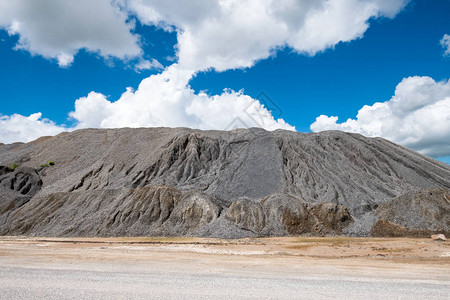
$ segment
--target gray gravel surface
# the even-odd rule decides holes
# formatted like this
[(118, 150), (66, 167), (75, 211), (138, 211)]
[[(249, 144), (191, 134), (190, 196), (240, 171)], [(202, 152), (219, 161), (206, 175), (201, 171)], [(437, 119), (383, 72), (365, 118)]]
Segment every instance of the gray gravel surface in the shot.
[(150, 270), (146, 272), (115, 272), (76, 270), (55, 270), (42, 268), (36, 269), (16, 267), (1, 267), (0, 272), (0, 299), (135, 299), (333, 299), (448, 299), (450, 291), (450, 283), (441, 281), (423, 280), (398, 280), (378, 278), (360, 278), (329, 276), (320, 276), (312, 277), (302, 274), (296, 276), (279, 274), (255, 276), (242, 276), (227, 274), (212, 274), (198, 275), (184, 271), (167, 273), (160, 270)]

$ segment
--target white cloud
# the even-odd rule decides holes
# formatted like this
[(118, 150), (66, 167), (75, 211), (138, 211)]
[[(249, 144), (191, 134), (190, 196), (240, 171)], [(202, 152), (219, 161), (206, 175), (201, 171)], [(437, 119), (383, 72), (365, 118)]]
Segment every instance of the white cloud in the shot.
[(104, 95), (92, 92), (86, 97), (78, 99), (75, 104), (75, 110), (69, 115), (78, 122), (77, 128), (95, 127), (102, 128), (125, 127), (153, 127), (157, 126), (178, 127), (188, 127), (202, 129), (225, 129), (237, 118), (248, 127), (260, 127), (270, 130), (281, 128), (295, 131), (295, 128), (286, 123), (281, 119), (275, 120), (267, 109), (256, 100), (240, 92), (228, 90), (219, 95), (210, 96), (204, 93), (195, 93), (188, 84), (194, 73), (180, 68), (174, 64), (161, 73), (150, 77), (143, 80), (136, 91), (129, 88), (117, 101), (111, 102)]
[(63, 53), (62, 53), (58, 55), (57, 54), (56, 58), (59, 66), (64, 68), (69, 66), (73, 63), (74, 59), (74, 56), (69, 54)]
[[(280, 48), (289, 47), (301, 54), (313, 55), (332, 47), (341, 42), (347, 42), (362, 37), (372, 18), (385, 17), (392, 18), (403, 8), (408, 0), (194, 0), (190, 1), (132, 0), (67, 1), (51, 0), (18, 0), (14, 1), (0, 0), (0, 27), (6, 28), (10, 34), (19, 34), (20, 38), (17, 47), (48, 58), (56, 59), (62, 67), (70, 65), (79, 48), (97, 52), (104, 57), (114, 56), (124, 59), (132, 57), (138, 58), (139, 62), (135, 67), (136, 71), (163, 67), (155, 60), (144, 60), (138, 43), (139, 37), (131, 33), (133, 22), (127, 22), (128, 14), (134, 13), (143, 24), (152, 25), (177, 32), (177, 62), (160, 73), (143, 80), (136, 91), (129, 89), (116, 101), (111, 101), (101, 94), (93, 92), (75, 101), (75, 110), (69, 114), (78, 124), (75, 128), (97, 127), (101, 128), (122, 127), (182, 126), (204, 129), (228, 129), (235, 124), (272, 130), (279, 128), (295, 130), (282, 119), (275, 120), (268, 109), (259, 102), (241, 92), (226, 90), (219, 95), (208, 95), (202, 92), (196, 93), (189, 86), (190, 81), (197, 71), (213, 68), (219, 71), (236, 68), (250, 67), (257, 61), (273, 55)], [(0, 124), (0, 132), (6, 132), (11, 120), (16, 119), (17, 134), (15, 140), (26, 141), (36, 137), (32, 127), (41, 128), (43, 133), (67, 130), (47, 120), (14, 115), (2, 117), (5, 122)], [(1, 135), (0, 140), (9, 141)], [(323, 120), (330, 123), (334, 120)]]
[(267, 58), (279, 48), (287, 46), (300, 53), (312, 55), (331, 47), (341, 42), (346, 42), (362, 37), (369, 26), (368, 22), (371, 18), (384, 17), (394, 17), (406, 4), (407, 0), (230, 0), (190, 1), (128, 0), (128, 8), (136, 14), (142, 23), (155, 25), (170, 30), (176, 29), (178, 36), (178, 49), (179, 65), (186, 69), (203, 70), (212, 67), (219, 71), (236, 68), (250, 67), (258, 60)]
[(116, 102), (109, 101), (103, 94), (92, 92), (85, 97), (79, 98), (75, 103), (75, 110), (69, 114), (77, 123), (76, 127), (67, 128), (63, 126), (59, 126), (50, 120), (41, 118), (41, 113), (32, 114), (28, 117), (16, 114), (9, 116), (0, 116), (0, 142), (7, 143), (20, 141), (27, 142), (44, 135), (54, 135), (64, 131), (70, 131), (83, 128), (151, 127), (165, 126), (170, 127), (188, 127), (202, 129), (210, 129), (227, 130), (239, 127), (260, 127), (269, 130), (281, 129), (296, 130), (293, 126), (289, 125), (282, 119), (275, 120), (268, 109), (257, 100), (240, 92), (226, 90), (219, 95), (210, 96), (205, 93), (195, 93), (188, 84), (194, 73), (180, 68), (174, 64), (161, 73), (144, 79), (136, 91), (128, 88)]
[(0, 115), (0, 135), (1, 139), (0, 142), (5, 143), (10, 143), (19, 141), (24, 142), (28, 142), (43, 136), (52, 136), (66, 130), (65, 127), (56, 125), (55, 123), (47, 119), (43, 118), (41, 113), (34, 113), (27, 117), (18, 114), (14, 114), (10, 116), (4, 116)]
[(445, 33), (443, 37), (440, 41), (440, 45), (441, 44), (445, 51), (444, 52), (444, 56), (450, 56), (450, 35), (446, 34)]
[(430, 156), (441, 157), (450, 155), (450, 81), (437, 82), (431, 78), (415, 76), (403, 79), (397, 86), (394, 95), (389, 101), (376, 103), (371, 106), (367, 105), (360, 109), (355, 119), (349, 119), (342, 123), (337, 123), (339, 117), (320, 115), (310, 127), (315, 132), (326, 130), (340, 130), (359, 133), (368, 136), (380, 136)]
[(135, 71), (139, 73), (140, 71), (145, 70), (160, 70), (164, 69), (164, 67), (160, 62), (155, 59), (150, 60), (152, 61), (141, 59), (135, 66)]
[[(160, 26), (167, 30), (176, 30), (178, 39), (177, 48), (178, 62), (183, 68), (193, 70), (205, 70), (212, 67), (220, 71), (236, 68), (250, 67), (258, 60), (266, 58), (275, 53), (277, 49), (287, 46), (300, 53), (312, 55), (332, 47), (340, 42), (346, 42), (362, 37), (369, 25), (368, 21), (372, 18), (385, 17), (394, 17), (404, 6), (408, 0), (207, 0), (194, 0), (190, 1), (178, 0), (165, 1), (157, 0), (84, 0), (72, 1), (50, 0), (0, 0), (0, 28), (6, 29), (10, 35), (19, 34), (19, 40), (16, 49), (23, 49), (33, 54), (56, 60), (61, 67), (67, 67), (74, 61), (74, 57), (80, 49), (98, 53), (103, 57), (116, 57), (124, 60), (141, 57), (140, 37), (132, 33), (134, 24), (129, 14), (135, 14), (143, 24)], [(160, 66), (152, 65), (153, 61), (141, 60), (136, 67), (136, 71)]]
[(40, 55), (46, 58), (55, 59), (61, 67), (67, 67), (73, 62), (75, 54), (81, 49), (100, 54), (103, 58), (116, 57), (122, 59), (127, 59), (137, 57), (141, 55), (138, 36), (131, 33), (134, 24), (127, 22), (128, 14), (122, 11), (110, 0), (98, 0), (94, 1), (88, 0), (67, 1), (55, 0), (0, 0), (0, 28), (6, 29), (10, 35), (19, 34), (19, 40), (15, 48), (28, 51), (34, 55)]

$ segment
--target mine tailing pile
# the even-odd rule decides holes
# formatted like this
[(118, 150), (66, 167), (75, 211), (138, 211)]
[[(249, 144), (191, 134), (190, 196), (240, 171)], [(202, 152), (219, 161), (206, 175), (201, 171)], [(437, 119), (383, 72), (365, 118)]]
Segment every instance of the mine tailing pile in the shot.
[(450, 233), (450, 166), (380, 138), (367, 138), (361, 135), (333, 131), (318, 133), (302, 133), (279, 130), (271, 132), (255, 128), (230, 131), (203, 131), (183, 128), (86, 129), (51, 137), (43, 137), (30, 143), (0, 144), (0, 235), (81, 236), (203, 236), (233, 238), (237, 237), (298, 235), (423, 236), (433, 233)]

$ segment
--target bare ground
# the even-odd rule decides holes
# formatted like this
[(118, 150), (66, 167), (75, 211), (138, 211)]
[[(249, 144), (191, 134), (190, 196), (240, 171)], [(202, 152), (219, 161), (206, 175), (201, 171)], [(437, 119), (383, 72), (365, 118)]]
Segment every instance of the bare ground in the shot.
[[(0, 298), (41, 298), (61, 298), (61, 294), (56, 292), (74, 288), (70, 282), (80, 280), (82, 284), (69, 294), (63, 294), (62, 298), (81, 297), (88, 299), (101, 298), (113, 290), (120, 298), (144, 298), (148, 297), (167, 298), (201, 297), (208, 298), (215, 296), (238, 296), (249, 298), (282, 298), (299, 295), (296, 288), (305, 292), (300, 298), (315, 298), (335, 296), (345, 296), (351, 299), (364, 297), (443, 298), (450, 293), (450, 241), (440, 242), (427, 239), (393, 238), (388, 239), (374, 238), (350, 238), (346, 237), (326, 238), (287, 237), (281, 238), (256, 238), (232, 240), (192, 238), (58, 238), (0, 237), (0, 291)], [(220, 283), (219, 287), (202, 286), (210, 280)], [(105, 289), (101, 286), (105, 279), (108, 283), (113, 282), (112, 287)], [(268, 288), (266, 282), (278, 283), (277, 288)], [(257, 290), (248, 295), (250, 286)], [(109, 279), (97, 277), (101, 274)], [(184, 288), (180, 290), (180, 284), (185, 284)], [(150, 278), (141, 276), (155, 276)]]

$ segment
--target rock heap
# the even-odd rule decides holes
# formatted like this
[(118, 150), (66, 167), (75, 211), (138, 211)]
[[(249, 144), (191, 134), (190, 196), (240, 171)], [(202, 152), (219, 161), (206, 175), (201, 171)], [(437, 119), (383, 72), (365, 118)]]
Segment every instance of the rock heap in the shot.
[(427, 236), (431, 233), (450, 233), (450, 166), (380, 138), (367, 138), (361, 135), (333, 131), (318, 133), (302, 133), (279, 130), (271, 132), (255, 128), (230, 131), (203, 131), (184, 128), (149, 128), (125, 129), (86, 129), (51, 137), (43, 137), (31, 143), (0, 144), (0, 235), (84, 236), (204, 236), (229, 238), (253, 236), (312, 235), (403, 236)]

